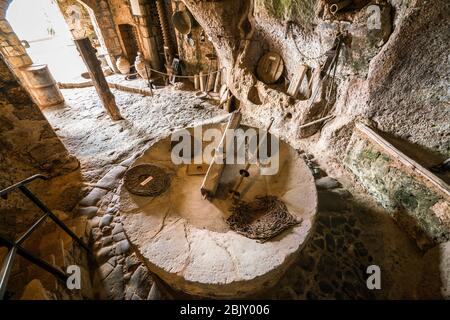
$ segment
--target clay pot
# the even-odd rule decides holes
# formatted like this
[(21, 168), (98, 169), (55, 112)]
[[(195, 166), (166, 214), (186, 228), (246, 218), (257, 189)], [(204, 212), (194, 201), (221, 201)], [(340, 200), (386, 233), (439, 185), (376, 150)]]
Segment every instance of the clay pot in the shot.
[(148, 70), (148, 67), (146, 72), (145, 65), (146, 67), (146, 62), (142, 53), (138, 52), (138, 54), (135, 61), (135, 68), (140, 77), (144, 79), (148, 79), (148, 76), (149, 78), (151, 72), (149, 68)]
[(130, 73), (130, 69), (131, 67), (130, 63), (126, 58), (121, 56), (117, 61), (116, 65), (118, 69), (121, 73), (121, 74), (125, 75)]

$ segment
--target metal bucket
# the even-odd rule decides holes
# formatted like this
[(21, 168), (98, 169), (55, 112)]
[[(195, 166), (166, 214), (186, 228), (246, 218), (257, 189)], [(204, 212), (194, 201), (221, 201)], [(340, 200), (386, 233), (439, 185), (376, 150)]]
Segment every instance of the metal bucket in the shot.
[(40, 65), (33, 65), (35, 64), (23, 67), (20, 70), (28, 88), (35, 99), (36, 103), (41, 107), (47, 107), (59, 104), (64, 102), (64, 98), (59, 90), (53, 77), (49, 71), (48, 66), (44, 64)]

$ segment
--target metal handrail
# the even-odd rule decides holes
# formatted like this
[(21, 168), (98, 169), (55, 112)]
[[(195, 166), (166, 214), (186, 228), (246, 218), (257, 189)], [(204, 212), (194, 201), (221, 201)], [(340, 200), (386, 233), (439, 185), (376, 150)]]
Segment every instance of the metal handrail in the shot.
[(48, 217), (54, 222), (76, 242), (90, 254), (92, 254), (88, 246), (63, 223), (47, 206), (27, 188), (26, 185), (37, 179), (48, 180), (48, 177), (40, 174), (37, 174), (8, 187), (0, 191), (0, 197), (7, 199), (7, 195), (14, 190), (18, 189), (40, 209), (45, 213), (36, 220), (33, 224), (18, 240), (11, 241), (0, 235), (0, 245), (8, 248), (8, 252), (4, 260), (0, 273), (0, 300), (3, 300), (11, 271), (16, 255), (22, 256), (22, 257), (53, 275), (61, 281), (66, 282), (68, 277), (65, 273), (29, 252), (20, 246), (24, 241), (29, 238), (36, 228)]
[(0, 190), (0, 196), (5, 199), (6, 199), (7, 194), (12, 191), (33, 181), (37, 179), (48, 180), (48, 177), (45, 176), (41, 174), (36, 174), (15, 184), (8, 187), (2, 190)]

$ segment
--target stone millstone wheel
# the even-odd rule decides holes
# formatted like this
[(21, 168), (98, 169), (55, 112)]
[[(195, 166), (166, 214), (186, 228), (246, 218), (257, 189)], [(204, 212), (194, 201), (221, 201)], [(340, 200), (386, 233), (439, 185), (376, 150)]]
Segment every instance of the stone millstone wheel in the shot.
[[(240, 201), (250, 205), (251, 219), (260, 219), (260, 223), (251, 224), (251, 231), (259, 239), (252, 239), (244, 235), (227, 223), (233, 204), (229, 196), (229, 189), (235, 186), (240, 177), (240, 170), (244, 168), (244, 164), (228, 164), (224, 167), (215, 198), (203, 199), (200, 190), (204, 176), (190, 173), (189, 164), (173, 162), (173, 146), (172, 135), (154, 144), (134, 161), (136, 166), (150, 163), (162, 167), (170, 176), (170, 185), (166, 192), (157, 197), (142, 197), (129, 192), (126, 187), (120, 188), (118, 207), (126, 235), (148, 269), (176, 291), (181, 291), (194, 297), (223, 298), (252, 297), (263, 291), (267, 292), (277, 284), (285, 272), (294, 264), (311, 233), (317, 211), (317, 194), (314, 179), (309, 168), (296, 150), (282, 141), (271, 146), (272, 162), (274, 171), (267, 175), (260, 175), (260, 166), (252, 165), (248, 170), (250, 175), (242, 183)], [(191, 141), (198, 141), (205, 155), (210, 147), (210, 142), (194, 137), (201, 129), (203, 136), (212, 128), (224, 133), (227, 123), (214, 123), (186, 129), (192, 137)], [(241, 125), (237, 131), (240, 139), (245, 139), (246, 129), (258, 129)], [(254, 203), (260, 196), (267, 201)], [(261, 242), (261, 230), (266, 241)], [(259, 213), (267, 213), (263, 220)], [(189, 135), (182, 141), (190, 141)]]
[(162, 168), (155, 165), (149, 164), (142, 164), (131, 168), (125, 173), (124, 180), (124, 185), (127, 190), (131, 193), (141, 196), (157, 196), (165, 192), (168, 188), (170, 184), (170, 178), (168, 174)]

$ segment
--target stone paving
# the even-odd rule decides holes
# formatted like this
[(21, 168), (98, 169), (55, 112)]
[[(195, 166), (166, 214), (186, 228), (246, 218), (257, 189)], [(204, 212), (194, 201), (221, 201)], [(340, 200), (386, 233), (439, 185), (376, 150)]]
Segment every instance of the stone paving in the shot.
[[(93, 286), (96, 298), (107, 299), (153, 299), (165, 297), (154, 284), (152, 276), (135, 253), (124, 232), (116, 206), (118, 201), (117, 188), (127, 168), (140, 153), (161, 138), (178, 128), (197, 125), (203, 122), (215, 122), (225, 114), (207, 102), (197, 99), (193, 93), (164, 88), (156, 91), (155, 97), (145, 97), (114, 92), (127, 120), (116, 123), (111, 122), (94, 96), (93, 88), (72, 91), (64, 90), (67, 103), (63, 109), (54, 108), (45, 112), (51, 123), (59, 128), (58, 133), (71, 152), (81, 160), (86, 193), (76, 209), (76, 213), (88, 217), (91, 242), (97, 260), (93, 272)], [(416, 298), (415, 290), (421, 274), (421, 254), (391, 220), (382, 214), (361, 212), (361, 200), (355, 198), (354, 190), (350, 193), (315, 164), (313, 155), (302, 154), (312, 171), (319, 191), (319, 211), (315, 231), (293, 267), (289, 270), (275, 288), (262, 293), (259, 297), (274, 299), (339, 299)], [(385, 291), (368, 291), (366, 284), (367, 275), (366, 270), (370, 264), (378, 264), (382, 267)]]

